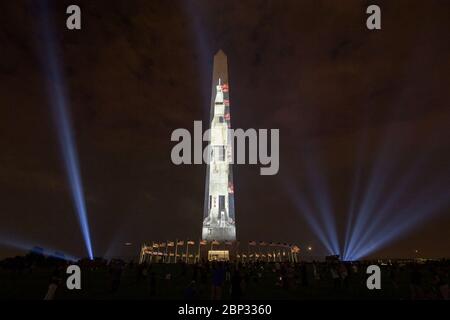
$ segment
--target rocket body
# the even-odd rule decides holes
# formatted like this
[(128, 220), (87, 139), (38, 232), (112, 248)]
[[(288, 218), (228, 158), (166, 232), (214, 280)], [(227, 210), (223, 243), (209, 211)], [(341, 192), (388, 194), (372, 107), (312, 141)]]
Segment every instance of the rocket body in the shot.
[(228, 130), (231, 126), (227, 64), (227, 58), (223, 52), (219, 51), (214, 58), (213, 83), (211, 105), (210, 128), (210, 147), (208, 157), (208, 162), (206, 176), (205, 201), (204, 216), (202, 234), (203, 240), (232, 241), (236, 239), (236, 235), (234, 209), (234, 190), (232, 168), (232, 144), (231, 137)]

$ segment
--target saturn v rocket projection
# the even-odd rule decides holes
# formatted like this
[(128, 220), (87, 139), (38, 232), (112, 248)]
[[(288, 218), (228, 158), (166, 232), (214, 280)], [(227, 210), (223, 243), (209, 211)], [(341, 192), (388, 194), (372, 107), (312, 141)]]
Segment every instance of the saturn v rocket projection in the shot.
[(234, 241), (236, 238), (234, 200), (234, 191), (232, 169), (232, 137), (229, 128), (231, 129), (227, 57), (221, 49), (214, 57), (211, 103), (210, 124), (210, 145), (207, 164), (205, 196), (202, 236), (203, 240)]

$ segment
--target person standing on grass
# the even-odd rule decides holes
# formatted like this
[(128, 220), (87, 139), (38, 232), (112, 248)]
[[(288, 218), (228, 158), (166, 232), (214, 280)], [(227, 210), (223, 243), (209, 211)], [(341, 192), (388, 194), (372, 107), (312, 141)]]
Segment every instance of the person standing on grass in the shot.
[(197, 299), (198, 295), (197, 289), (196, 286), (196, 281), (194, 280), (193, 279), (185, 290), (184, 295), (184, 296), (186, 300), (193, 300)]
[(62, 280), (61, 275), (61, 271), (58, 267), (53, 273), (49, 284), (48, 290), (44, 298), (44, 300), (54, 300), (58, 286), (59, 286)]
[(240, 300), (242, 296), (242, 277), (238, 268), (236, 268), (231, 279), (231, 299), (234, 300)]
[(152, 296), (156, 295), (156, 289), (157, 283), (156, 274), (153, 270), (150, 274), (150, 295)]
[(321, 278), (320, 277), (318, 273), (317, 267), (315, 261), (312, 262), (313, 275), (313, 279), (316, 281), (317, 281)]
[(213, 265), (212, 274), (212, 300), (221, 300), (223, 281), (224, 283), (224, 274), (225, 272), (222, 264), (220, 263), (218, 264)]
[(348, 271), (346, 265), (343, 263), (341, 263), (339, 269), (339, 274), (341, 279), (342, 285), (343, 283), (344, 288), (348, 288)]
[(198, 278), (199, 270), (199, 264), (197, 263), (196, 262), (193, 266), (192, 280), (196, 282), (197, 282)]
[(420, 300), (424, 298), (423, 283), (423, 278), (418, 266), (417, 265), (413, 265), (413, 266), (410, 277), (410, 285), (411, 299), (414, 300)]
[(330, 267), (330, 271), (333, 282), (333, 287), (336, 289), (340, 287), (340, 279), (338, 271), (336, 266), (335, 265), (331, 265)]
[(118, 263), (117, 263), (113, 266), (112, 271), (112, 275), (111, 292), (114, 293), (118, 291), (120, 285), (123, 269), (122, 271), (122, 266)]

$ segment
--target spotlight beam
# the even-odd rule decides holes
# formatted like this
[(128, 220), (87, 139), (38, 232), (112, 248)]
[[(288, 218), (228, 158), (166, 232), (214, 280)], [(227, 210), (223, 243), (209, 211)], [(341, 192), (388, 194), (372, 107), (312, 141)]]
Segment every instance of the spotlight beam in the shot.
[(361, 184), (362, 166), (363, 156), (367, 142), (367, 130), (364, 130), (361, 143), (359, 144), (357, 157), (356, 161), (357, 165), (356, 167), (353, 185), (350, 200), (350, 204), (348, 214), (347, 222), (345, 232), (344, 246), (343, 251), (343, 256), (345, 260), (349, 249), (349, 244), (351, 232), (354, 223), (355, 217), (356, 205), (359, 194)]
[[(373, 204), (369, 205), (363, 204), (359, 215), (365, 216), (367, 220), (369, 218), (370, 224), (364, 230), (364, 234), (361, 234), (363, 228), (360, 223), (356, 228), (350, 240), (351, 244), (347, 246), (346, 256), (352, 256), (353, 252), (357, 252), (362, 246), (367, 244), (368, 241), (383, 223), (386, 223), (385, 219), (392, 213), (395, 207), (399, 207), (401, 198), (410, 190), (414, 183), (420, 176), (423, 171), (423, 167), (426, 163), (427, 159), (425, 150), (418, 153), (413, 163), (407, 167), (407, 169), (400, 168), (404, 173), (391, 190), (393, 190), (385, 195), (386, 200), (378, 210)], [(385, 186), (384, 180), (387, 180), (388, 169), (394, 166), (391, 160), (390, 166), (382, 165), (388, 160), (387, 156), (390, 150), (394, 149), (398, 152), (398, 146), (394, 146), (390, 139), (383, 146), (372, 171), (371, 180), (371, 187), (378, 178), (378, 189), (383, 185)], [(423, 145), (427, 147), (430, 145), (437, 133), (436, 131), (423, 139)], [(433, 185), (436, 185), (436, 181), (434, 178)], [(381, 174), (385, 174), (380, 177), (376, 177)], [(369, 192), (365, 193), (367, 198)], [(384, 167), (384, 173), (382, 170)]]
[(313, 190), (313, 195), (316, 206), (317, 205), (321, 220), (325, 228), (325, 233), (329, 239), (333, 254), (339, 254), (340, 250), (338, 249), (340, 248), (336, 230), (336, 226), (335, 219), (333, 211), (331, 207), (331, 203), (329, 195), (329, 191), (325, 179), (316, 166), (312, 161), (307, 160), (307, 169), (306, 171), (309, 182)]
[[(58, 251), (59, 252), (61, 251), (45, 246), (37, 245), (35, 244), (33, 245), (27, 241), (17, 239), (13, 236), (9, 235), (3, 235), (1, 236), (0, 237), (0, 246), (9, 247), (9, 248), (13, 248), (19, 251), (28, 252), (34, 247), (42, 247), (48, 255), (51, 255)], [(75, 262), (79, 260), (79, 259), (74, 256), (66, 254), (65, 252), (60, 252), (64, 254), (64, 257), (66, 261), (70, 261)]]
[(382, 229), (378, 231), (379, 236), (372, 239), (366, 246), (352, 254), (352, 257), (358, 259), (367, 255), (382, 246), (389, 241), (391, 241), (417, 226), (420, 222), (424, 221), (437, 213), (441, 207), (442, 208), (450, 203), (450, 199), (448, 195), (450, 192), (450, 188), (440, 188), (433, 186), (421, 192), (416, 201), (412, 202), (405, 208), (394, 215), (393, 219), (387, 222)]
[(380, 200), (385, 183), (390, 174), (395, 168), (396, 161), (392, 161), (390, 158), (394, 152), (398, 152), (398, 146), (395, 145), (393, 139), (389, 139), (392, 133), (392, 128), (388, 128), (385, 135), (385, 138), (379, 148), (378, 154), (370, 171), (368, 187), (366, 189), (361, 205), (359, 206), (358, 213), (349, 243), (348, 250), (352, 250), (352, 249), (363, 235), (363, 232), (368, 224), (376, 208), (375, 207)]
[(75, 207), (87, 251), (89, 257), (93, 260), (93, 253), (83, 190), (81, 177), (79, 168), (78, 159), (69, 112), (68, 100), (63, 79), (62, 69), (59, 62), (59, 55), (58, 48), (55, 43), (56, 38), (50, 23), (50, 18), (48, 4), (46, 0), (39, 3), (41, 27), (43, 34), (41, 53), (43, 68), (47, 77), (47, 89), (53, 114), (53, 117), (58, 134), (58, 140), (64, 162), (66, 173), (68, 179), (72, 197)]
[(212, 62), (210, 59), (212, 55), (218, 48), (215, 51), (209, 44), (211, 37), (210, 30), (202, 25), (201, 16), (202, 16), (200, 12), (201, 8), (195, 4), (192, 0), (182, 1), (182, 7), (188, 19), (187, 20), (193, 35), (193, 43), (195, 44), (198, 56), (200, 73), (199, 76), (202, 84), (200, 89), (202, 92), (204, 102), (203, 115), (204, 120), (209, 122), (210, 112), (210, 107), (209, 100), (211, 97), (211, 92), (204, 88), (208, 88), (211, 81), (208, 76), (212, 74), (212, 70), (208, 69), (212, 66)]
[(285, 183), (285, 187), (289, 196), (297, 210), (299, 212), (302, 214), (310, 228), (312, 229), (319, 240), (324, 247), (325, 247), (329, 254), (334, 254), (333, 245), (332, 247), (331, 241), (327, 234), (324, 230), (321, 224), (317, 218), (308, 200), (304, 196), (301, 192), (300, 193), (292, 182)]
[(394, 188), (395, 191), (387, 198), (387, 200), (372, 221), (368, 229), (366, 229), (364, 234), (353, 249), (356, 253), (362, 245), (367, 241), (380, 226), (387, 217), (389, 213), (391, 213), (400, 199), (402, 195), (404, 195), (408, 189), (412, 184), (418, 175), (417, 170), (422, 162), (420, 161), (415, 164), (408, 174), (403, 176), (398, 182)]
[(298, 210), (302, 213), (311, 229), (313, 230), (320, 241), (330, 254), (334, 254), (334, 250), (330, 239), (327, 234), (322, 228), (320, 223), (314, 216), (314, 212), (311, 207), (307, 202), (305, 198), (298, 194), (295, 196), (299, 199), (294, 200)]

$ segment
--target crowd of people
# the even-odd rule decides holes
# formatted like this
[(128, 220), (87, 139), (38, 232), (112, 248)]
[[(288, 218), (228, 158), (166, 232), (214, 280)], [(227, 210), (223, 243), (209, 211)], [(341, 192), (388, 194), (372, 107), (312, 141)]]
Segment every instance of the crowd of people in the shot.
[[(84, 260), (78, 262), (84, 273), (107, 274), (103, 283), (105, 298), (123, 297), (122, 289), (143, 288), (141, 298), (160, 299), (193, 299), (232, 300), (265, 298), (266, 299), (324, 299), (356, 299), (411, 299), (415, 300), (428, 299), (449, 300), (449, 280), (450, 260), (430, 261), (421, 263), (413, 262), (380, 264), (382, 272), (382, 288), (376, 292), (367, 289), (366, 282), (368, 276), (366, 272), (367, 266), (377, 262), (342, 262), (338, 261), (326, 262), (265, 262), (261, 261), (247, 262), (232, 262), (204, 261), (190, 265), (180, 260), (177, 264), (153, 263), (136, 264), (132, 262), (126, 263), (121, 260), (107, 260), (97, 259), (93, 261)], [(64, 290), (65, 268), (70, 263), (60, 260), (40, 261), (44, 268), (53, 270), (49, 277), (47, 290), (41, 298), (50, 299), (58, 298)], [(1, 272), (33, 272), (40, 267), (33, 259), (19, 259), (14, 262), (0, 263)], [(90, 290), (89, 284), (83, 289)]]

